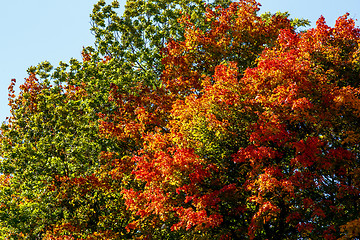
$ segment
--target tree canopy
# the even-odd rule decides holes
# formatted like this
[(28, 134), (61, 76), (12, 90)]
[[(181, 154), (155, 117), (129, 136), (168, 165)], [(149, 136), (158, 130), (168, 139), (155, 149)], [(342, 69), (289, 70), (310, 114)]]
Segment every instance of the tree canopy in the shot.
[(127, 0), (124, 14), (120, 17), (116, 10), (120, 4), (115, 0), (110, 5), (101, 0), (94, 6), (92, 14), (92, 30), (96, 38), (95, 47), (83, 48), (83, 60), (72, 59), (69, 63), (61, 62), (55, 70), (47, 61), (28, 69), (29, 74), (18, 95), (14, 95), (15, 79), (9, 87), (9, 103), (12, 114), (1, 127), (0, 198), (0, 237), (6, 239), (353, 239), (360, 236), (360, 31), (348, 14), (339, 17), (334, 27), (328, 26), (322, 16), (314, 28), (299, 32), (298, 27), (308, 25), (308, 20), (291, 19), (287, 13), (259, 14), (260, 4), (254, 0), (227, 1), (179, 0)]

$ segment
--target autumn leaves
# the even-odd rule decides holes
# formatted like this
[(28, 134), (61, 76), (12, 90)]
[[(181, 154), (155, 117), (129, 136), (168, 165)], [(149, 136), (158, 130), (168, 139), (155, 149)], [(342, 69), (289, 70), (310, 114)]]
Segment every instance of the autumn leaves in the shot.
[[(215, 239), (293, 239), (302, 238), (323, 239), (350, 238), (356, 235), (360, 206), (359, 157), (360, 116), (359, 61), (360, 31), (347, 15), (340, 17), (333, 28), (326, 25), (323, 18), (318, 19), (316, 28), (299, 33), (285, 14), (258, 16), (259, 4), (251, 0), (245, 0), (234, 3), (220, 2), (224, 7), (205, 7), (201, 1), (195, 1), (197, 18), (189, 16), (188, 1), (178, 1), (173, 13), (177, 20), (179, 6), (185, 11), (178, 23), (172, 20), (172, 28), (162, 22), (151, 22), (146, 11), (153, 12), (154, 16), (169, 17), (170, 3), (159, 0), (164, 11), (154, 10), (152, 0), (148, 3), (131, 1), (123, 19), (117, 18), (113, 8), (100, 1), (94, 10), (94, 27), (97, 37), (98, 49), (85, 49), (83, 62), (72, 62), (69, 70), (59, 67), (53, 77), (58, 80), (54, 86), (31, 75), (23, 86), (19, 97), (11, 96), (13, 119), (2, 127), (2, 170), (5, 174), (1, 183), (0, 210), (4, 236), (26, 236), (48, 239)], [(158, 38), (138, 39), (133, 46), (128, 37), (138, 31), (151, 31), (163, 25), (163, 44)], [(132, 32), (126, 32), (127, 26), (133, 20), (135, 25)], [(38, 129), (38, 134), (26, 135), (27, 129)], [(37, 186), (40, 192), (29, 192), (28, 186)], [(177, 30), (176, 34), (166, 34), (169, 29)], [(149, 6), (136, 13), (135, 8)], [(153, 58), (153, 66), (149, 66), (149, 58)], [(25, 225), (38, 227), (34, 231)], [(15, 214), (26, 216), (19, 220)], [(104, 18), (109, 20), (109, 27), (105, 23)]]

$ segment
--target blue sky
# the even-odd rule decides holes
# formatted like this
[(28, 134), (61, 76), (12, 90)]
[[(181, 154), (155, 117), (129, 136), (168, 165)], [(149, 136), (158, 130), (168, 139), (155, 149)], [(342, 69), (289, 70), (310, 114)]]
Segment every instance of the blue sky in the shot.
[[(8, 105), (7, 89), (12, 78), (16, 78), (19, 85), (27, 75), (26, 70), (29, 66), (34, 66), (41, 62), (46, 60), (55, 66), (61, 61), (68, 62), (72, 57), (80, 59), (82, 47), (85, 46), (93, 45), (94, 38), (89, 31), (90, 27), (90, 14), (93, 6), (98, 0), (12, 0), (2, 2), (0, 10), (0, 21), (2, 24), (0, 42), (0, 52), (1, 56), (0, 63), (0, 122), (10, 115)], [(360, 19), (360, 7), (359, 0), (304, 0), (300, 1), (284, 0), (259, 0), (262, 5), (261, 12), (269, 11), (272, 12), (283, 11), (288, 11), (293, 18), (305, 18), (310, 20), (313, 27), (318, 18), (323, 15), (330, 26), (334, 25), (336, 18), (348, 12), (352, 18)], [(125, 6), (125, 0), (119, 0), (121, 5)], [(360, 25), (359, 20), (356, 26)]]

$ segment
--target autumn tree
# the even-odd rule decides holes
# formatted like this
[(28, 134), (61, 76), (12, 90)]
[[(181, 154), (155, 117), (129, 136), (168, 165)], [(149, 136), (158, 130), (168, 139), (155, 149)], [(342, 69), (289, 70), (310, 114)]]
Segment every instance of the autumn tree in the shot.
[(287, 13), (258, 15), (260, 4), (253, 0), (219, 1), (209, 4), (204, 1), (128, 0), (123, 17), (117, 14), (118, 1), (108, 4), (101, 0), (94, 6), (92, 30), (96, 38), (95, 48), (84, 48), (82, 61), (71, 60), (69, 64), (61, 63), (55, 70), (46, 62), (31, 68), (18, 96), (14, 95), (15, 80), (8, 89), (12, 116), (1, 126), (0, 237), (7, 239), (289, 239), (349, 239), (358, 237), (360, 201), (359, 162), (359, 125), (360, 31), (347, 15), (340, 17), (334, 27), (327, 26), (323, 17), (318, 20), (316, 28), (301, 32), (296, 29), (307, 24), (306, 20), (290, 19)]
[[(131, 156), (133, 178), (138, 185), (123, 189), (125, 204), (132, 214), (132, 221), (126, 228), (136, 236), (157, 238), (161, 232), (171, 232), (174, 237), (188, 239), (296, 239), (300, 238), (323, 239), (351, 238), (357, 235), (359, 204), (359, 106), (359, 31), (354, 22), (345, 15), (339, 18), (334, 28), (328, 27), (322, 17), (317, 23), (317, 27), (302, 33), (296, 32), (289, 19), (279, 14), (262, 18), (257, 15), (259, 4), (254, 1), (241, 1), (232, 4), (227, 8), (207, 9), (205, 21), (209, 23), (208, 28), (199, 28), (185, 14), (181, 21), (186, 27), (183, 41), (169, 41), (163, 52), (164, 71), (161, 77), (161, 87), (138, 98), (132, 122), (126, 122), (128, 113), (125, 109), (103, 117), (101, 132), (122, 142), (125, 135), (142, 143), (142, 147)], [(113, 98), (120, 108), (125, 108), (115, 85), (112, 92)], [(118, 168), (116, 174), (121, 174), (122, 168)]]

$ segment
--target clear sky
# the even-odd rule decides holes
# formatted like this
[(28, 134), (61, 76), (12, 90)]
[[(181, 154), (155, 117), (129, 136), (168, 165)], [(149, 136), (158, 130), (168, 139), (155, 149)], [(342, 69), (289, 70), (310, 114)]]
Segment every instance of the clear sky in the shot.
[[(1, 27), (0, 48), (0, 124), (9, 114), (7, 89), (11, 79), (16, 78), (19, 85), (27, 75), (26, 70), (29, 66), (34, 66), (41, 62), (46, 60), (55, 66), (61, 61), (68, 62), (72, 57), (80, 59), (82, 47), (85, 46), (93, 45), (94, 39), (89, 30), (91, 26), (89, 16), (92, 10), (92, 7), (98, 0), (10, 0), (12, 1), (1, 1), (0, 16)], [(360, 0), (304, 0), (300, 1), (294, 0), (258, 0), (262, 5), (261, 12), (269, 11), (272, 12), (283, 11), (288, 11), (293, 18), (305, 18), (310, 20), (314, 26), (317, 19), (322, 15), (326, 18), (328, 25), (333, 26), (337, 17), (349, 12), (351, 17), (360, 20)], [(121, 5), (125, 6), (125, 0), (119, 0)], [(359, 20), (356, 26), (360, 26)]]

